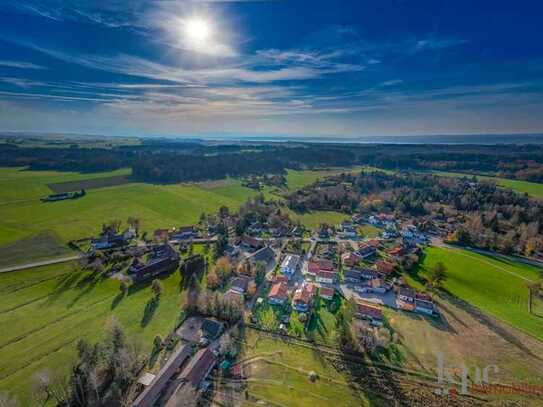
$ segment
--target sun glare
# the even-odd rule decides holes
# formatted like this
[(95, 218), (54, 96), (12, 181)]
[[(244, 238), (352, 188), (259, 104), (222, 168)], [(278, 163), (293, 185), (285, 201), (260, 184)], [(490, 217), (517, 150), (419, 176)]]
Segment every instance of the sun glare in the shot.
[(210, 27), (207, 21), (199, 18), (193, 18), (186, 22), (185, 27), (185, 32), (188, 38), (193, 41), (202, 42), (206, 40), (210, 37), (211, 31)]

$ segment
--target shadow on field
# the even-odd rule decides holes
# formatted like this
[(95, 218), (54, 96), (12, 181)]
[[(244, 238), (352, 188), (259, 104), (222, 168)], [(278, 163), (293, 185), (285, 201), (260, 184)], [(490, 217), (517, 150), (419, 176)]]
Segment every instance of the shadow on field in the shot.
[(111, 310), (114, 310), (121, 302), (125, 297), (126, 296), (123, 292), (119, 292), (114, 298), (111, 304)]
[(49, 305), (53, 303), (60, 298), (61, 295), (67, 291), (73, 288), (78, 280), (81, 276), (81, 272), (74, 271), (74, 272), (67, 274), (59, 280), (51, 295), (49, 297), (47, 302)]
[(147, 303), (144, 310), (144, 314), (141, 321), (140, 322), (140, 327), (144, 327), (148, 325), (152, 319), (158, 307), (160, 301), (160, 297), (152, 297)]
[(442, 290), (438, 293), (441, 297), (466, 311), (471, 316), (479, 322), (489, 328), (493, 332), (500, 337), (537, 360), (542, 360), (539, 356), (535, 354), (519, 340), (516, 336), (512, 334), (504, 327), (500, 326), (500, 322), (496, 320), (492, 317), (483, 313), (483, 312), (469, 303), (459, 298), (448, 292)]

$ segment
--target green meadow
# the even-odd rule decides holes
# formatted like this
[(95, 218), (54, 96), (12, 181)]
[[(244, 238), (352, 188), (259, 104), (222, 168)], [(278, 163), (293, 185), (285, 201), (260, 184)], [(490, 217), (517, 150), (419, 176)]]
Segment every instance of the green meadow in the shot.
[(536, 267), (498, 257), (478, 253), (458, 248), (440, 247), (428, 247), (426, 251), (420, 270), (423, 277), (427, 269), (433, 266), (438, 262), (443, 262), (447, 268), (448, 275), (443, 288), (456, 297), (475, 306), (481, 310), (543, 341), (543, 319), (528, 312), (528, 292), (527, 283), (540, 279), (541, 270)]
[(75, 359), (75, 346), (80, 337), (95, 342), (104, 335), (109, 320), (114, 317), (123, 325), (128, 336), (134, 339), (144, 353), (152, 349), (153, 338), (158, 334), (165, 336), (173, 329), (180, 314), (181, 295), (180, 290), (180, 274), (176, 272), (162, 279), (164, 291), (156, 308), (150, 309), (147, 305), (153, 295), (149, 286), (144, 286), (130, 292), (126, 297), (120, 295), (119, 281), (80, 271), (71, 263), (0, 274), (0, 291), (2, 298), (0, 309), (0, 329), (3, 333), (0, 342), (0, 392), (4, 391), (14, 394), (25, 405), (33, 405), (30, 398), (35, 377), (38, 372), (46, 370), (53, 376), (64, 377)]
[[(159, 185), (136, 182), (87, 190), (87, 195), (80, 199), (43, 203), (39, 199), (52, 193), (47, 185), (61, 183), (130, 175), (130, 169), (99, 173), (84, 173), (45, 171), (29, 171), (22, 168), (0, 168), (0, 254), (7, 253), (0, 260), (0, 267), (53, 257), (66, 253), (66, 242), (92, 236), (99, 232), (102, 224), (117, 219), (124, 221), (131, 216), (140, 218), (142, 230), (151, 232), (155, 229), (196, 223), (202, 212), (215, 213), (222, 204), (236, 211), (248, 198), (255, 196), (259, 192), (242, 186), (240, 180), (232, 179), (195, 183)], [(319, 178), (345, 171), (340, 169), (317, 171), (299, 171), (289, 170), (286, 176), (290, 192), (311, 184)], [(344, 219), (344, 215), (333, 212), (314, 212), (307, 214), (290, 214), (308, 227), (315, 228), (321, 223), (337, 223)], [(267, 198), (277, 199), (282, 197), (265, 190)]]
[[(489, 180), (495, 182), (499, 186), (504, 188), (508, 188), (520, 193), (525, 193), (536, 198), (543, 198), (543, 184), (538, 183), (519, 180), (508, 179), (488, 176), (476, 175), (476, 178), (482, 180)], [(462, 177), (471, 177), (474, 175), (463, 173), (439, 171), (435, 171), (434, 173), (439, 176)]]
[[(344, 406), (362, 406), (373, 405), (368, 397), (349, 381), (350, 377), (347, 373), (336, 369), (314, 349), (293, 344), (263, 335), (252, 329), (247, 329), (243, 350), (242, 361), (248, 361), (243, 365), (250, 378), (248, 382), (247, 392), (253, 400), (260, 400), (262, 405), (299, 406), (327, 406), (331, 405)], [(309, 372), (315, 372), (319, 377), (318, 381), (313, 382), (308, 379)]]

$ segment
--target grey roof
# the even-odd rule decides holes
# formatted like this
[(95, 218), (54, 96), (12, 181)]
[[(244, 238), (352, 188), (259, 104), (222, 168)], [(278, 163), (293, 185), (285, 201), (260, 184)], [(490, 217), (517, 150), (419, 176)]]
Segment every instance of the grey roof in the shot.
[(192, 354), (192, 348), (188, 345), (184, 345), (179, 348), (176, 351), (157, 374), (149, 386), (145, 388), (143, 392), (139, 395), (133, 403), (131, 407), (149, 407), (154, 406), (168, 382), (177, 371)]
[(221, 333), (223, 326), (224, 325), (220, 322), (212, 319), (207, 318), (203, 320), (201, 327), (202, 332), (204, 336), (210, 338), (210, 339), (214, 339)]
[(268, 263), (275, 259), (275, 252), (268, 246), (265, 247), (255, 252), (250, 256), (250, 260), (254, 262), (262, 261), (266, 263)]

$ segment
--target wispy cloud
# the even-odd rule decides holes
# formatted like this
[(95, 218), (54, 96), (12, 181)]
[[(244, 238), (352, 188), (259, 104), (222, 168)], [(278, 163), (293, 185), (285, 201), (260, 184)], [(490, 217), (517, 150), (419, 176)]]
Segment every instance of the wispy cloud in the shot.
[(388, 87), (398, 85), (403, 83), (403, 80), (399, 79), (395, 79), (391, 80), (388, 80), (381, 83), (380, 86), (384, 87)]
[(42, 66), (32, 63), (19, 61), (5, 60), (0, 60), (0, 66), (9, 67), (9, 68), (30, 69), (47, 69), (46, 67)]
[[(334, 60), (332, 55), (322, 56), (313, 54), (290, 51), (288, 59), (273, 52), (262, 51), (254, 57), (248, 57), (244, 60), (229, 64), (218, 64), (214, 67), (196, 69), (192, 69), (160, 63), (132, 55), (120, 54), (112, 56), (94, 55), (77, 55), (73, 53), (44, 47), (29, 43), (19, 42), (20, 45), (24, 45), (67, 63), (77, 64), (88, 68), (156, 80), (160, 80), (188, 84), (220, 84), (240, 82), (265, 83), (280, 81), (305, 80), (318, 78), (324, 75), (360, 71), (364, 69), (362, 65), (343, 63)], [(282, 63), (266, 64), (262, 58), (267, 59), (271, 58)], [(307, 59), (301, 62), (303, 54)]]
[(26, 89), (39, 86), (43, 86), (46, 84), (45, 83), (38, 81), (23, 78), (9, 77), (2, 77), (4, 78), (0, 78), (0, 81), (6, 83), (22, 88)]

